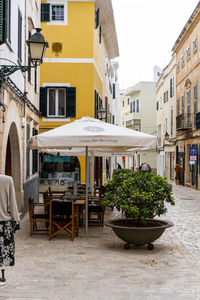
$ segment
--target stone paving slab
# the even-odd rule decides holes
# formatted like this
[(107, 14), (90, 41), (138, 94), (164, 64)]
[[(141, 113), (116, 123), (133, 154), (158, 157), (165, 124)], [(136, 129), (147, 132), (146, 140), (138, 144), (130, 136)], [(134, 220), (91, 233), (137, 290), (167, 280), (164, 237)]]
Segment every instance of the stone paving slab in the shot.
[[(154, 243), (155, 247), (153, 251), (148, 251), (146, 246), (136, 248), (132, 247), (128, 251), (123, 249), (123, 242), (116, 237), (110, 228), (89, 228), (89, 238), (84, 238), (84, 228), (79, 237), (72, 242), (66, 235), (62, 234), (49, 241), (47, 235), (35, 235), (30, 238), (28, 215), (21, 221), (21, 229), (16, 235), (16, 265), (12, 268), (6, 268), (7, 286), (0, 286), (0, 300), (14, 299), (27, 300), (44, 300), (48, 299), (57, 300), (104, 300), (144, 300), (148, 299), (159, 300), (200, 300), (200, 192), (180, 186), (174, 186), (174, 195), (176, 199), (176, 207), (170, 207), (165, 218), (174, 222), (174, 226), (166, 230), (160, 239)], [(110, 217), (109, 211), (106, 217)]]

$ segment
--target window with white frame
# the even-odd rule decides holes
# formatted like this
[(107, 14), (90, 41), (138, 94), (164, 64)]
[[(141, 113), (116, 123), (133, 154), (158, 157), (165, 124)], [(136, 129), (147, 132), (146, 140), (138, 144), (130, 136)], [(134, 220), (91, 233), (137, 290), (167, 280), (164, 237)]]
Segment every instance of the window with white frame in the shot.
[(51, 8), (51, 20), (54, 21), (64, 21), (64, 5), (52, 5)]
[(164, 131), (164, 136), (167, 132), (168, 133), (167, 119), (168, 118), (165, 118)]
[(160, 97), (160, 110), (162, 110), (162, 97)]
[(136, 102), (136, 111), (138, 114), (140, 109), (139, 104), (139, 99), (137, 99)]
[(181, 115), (180, 114), (180, 98), (178, 98), (177, 101), (177, 116)]
[(64, 88), (49, 88), (48, 91), (48, 116), (51, 117), (64, 117), (66, 114), (66, 89)]
[(186, 57), (188, 61), (190, 57), (190, 47), (188, 47), (186, 51)]
[(174, 96), (174, 77), (173, 75), (170, 79), (170, 98)]
[(157, 128), (158, 144), (160, 147), (161, 144), (161, 124), (159, 124)]
[(171, 128), (170, 132), (171, 138), (173, 135), (173, 124), (174, 126), (173, 121), (173, 108), (171, 108), (171, 126), (170, 130)]
[(179, 64), (179, 60), (177, 63), (177, 72), (179, 72), (180, 68)]
[(135, 113), (135, 101), (136, 100), (132, 101), (132, 111), (130, 112)]
[(181, 65), (183, 68), (184, 64), (184, 53), (181, 57)]
[(181, 114), (184, 114), (185, 108), (184, 109), (185, 104), (184, 101), (185, 103), (184, 98), (184, 94), (182, 94), (181, 99)]
[(196, 37), (193, 41), (193, 51), (195, 52), (197, 49), (197, 39)]
[(197, 84), (195, 84), (193, 88), (193, 93), (194, 101), (193, 105), (194, 103), (194, 126), (196, 129), (196, 121), (197, 107)]
[(52, 25), (66, 25), (67, 23), (67, 0), (65, 4), (63, 0), (61, 0), (57, 2), (55, 1), (53, 1), (49, 3), (42, 3), (41, 6), (41, 22), (47, 22), (51, 24)]

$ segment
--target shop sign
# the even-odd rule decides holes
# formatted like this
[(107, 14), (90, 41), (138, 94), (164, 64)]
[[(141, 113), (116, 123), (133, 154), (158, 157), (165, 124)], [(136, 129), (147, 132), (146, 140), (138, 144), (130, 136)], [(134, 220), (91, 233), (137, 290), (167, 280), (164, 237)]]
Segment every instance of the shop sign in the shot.
[(190, 147), (189, 150), (189, 158), (190, 164), (195, 164), (196, 160), (197, 162), (198, 154), (198, 148), (194, 147)]
[(44, 155), (44, 162), (62, 162), (60, 163), (66, 162), (70, 162), (70, 157), (68, 156), (62, 156), (56, 155), (58, 156), (54, 155)]

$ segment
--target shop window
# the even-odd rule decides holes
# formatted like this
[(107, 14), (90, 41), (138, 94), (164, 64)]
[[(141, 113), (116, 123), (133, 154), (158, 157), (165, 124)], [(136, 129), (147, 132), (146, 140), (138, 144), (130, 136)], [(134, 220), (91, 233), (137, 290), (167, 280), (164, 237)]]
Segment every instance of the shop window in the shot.
[(141, 120), (140, 119), (136, 119), (132, 121), (134, 122), (133, 125), (133, 129), (137, 131), (141, 131)]
[(40, 155), (41, 165), (42, 163), (42, 168), (40, 176), (40, 185), (48, 185), (50, 186), (55, 185), (59, 185), (63, 186), (72, 185), (74, 181), (80, 181), (80, 166), (78, 158), (74, 156), (62, 156), (58, 153), (57, 155), (52, 155), (44, 153)]

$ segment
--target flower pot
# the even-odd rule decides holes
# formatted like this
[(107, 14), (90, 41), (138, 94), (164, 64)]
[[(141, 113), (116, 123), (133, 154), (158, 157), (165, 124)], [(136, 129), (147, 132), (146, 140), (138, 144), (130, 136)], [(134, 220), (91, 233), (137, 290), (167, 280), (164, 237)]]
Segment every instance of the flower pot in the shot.
[(111, 220), (106, 222), (105, 225), (111, 227), (117, 236), (121, 239), (126, 242), (125, 249), (127, 249), (131, 246), (129, 245), (132, 244), (136, 246), (140, 246), (148, 244), (148, 249), (151, 250), (155, 247), (152, 244), (150, 244), (161, 236), (165, 229), (173, 226), (173, 223), (169, 221), (163, 220), (149, 219), (146, 224), (143, 225), (145, 226), (139, 226), (137, 225), (137, 221), (134, 219), (128, 218), (130, 219), (117, 219)]

